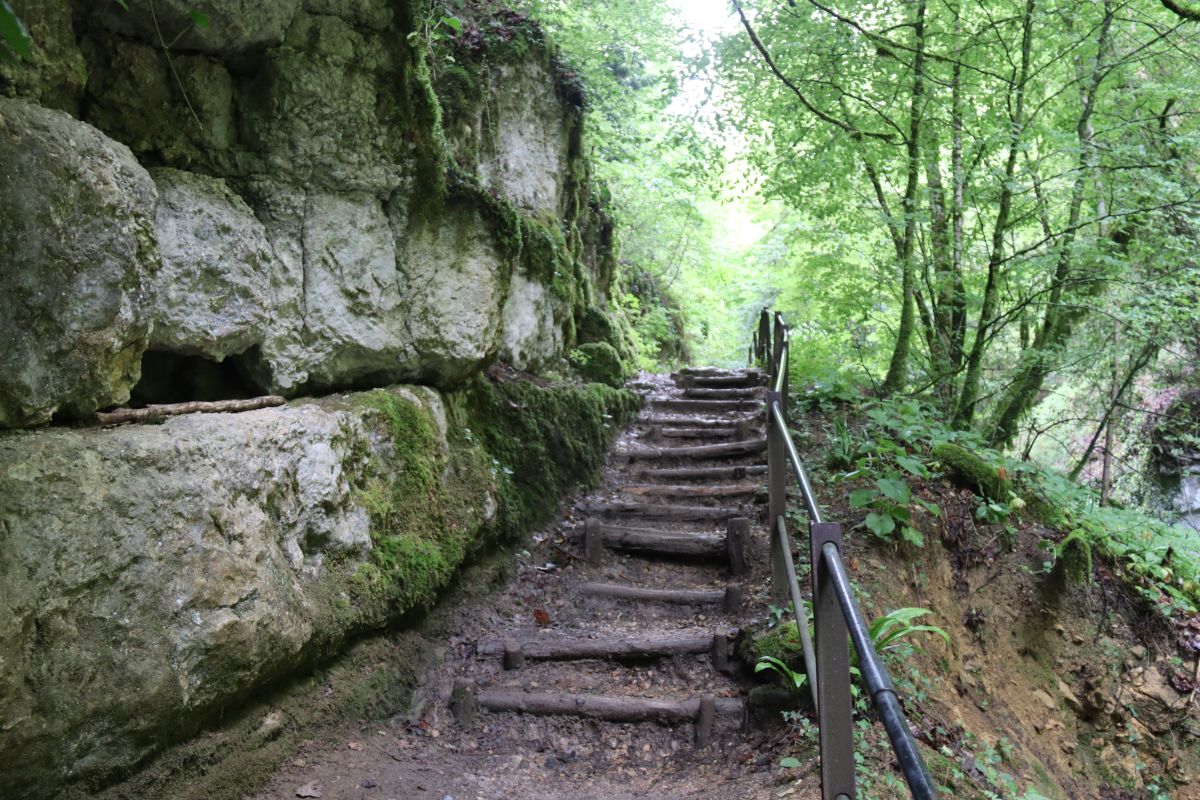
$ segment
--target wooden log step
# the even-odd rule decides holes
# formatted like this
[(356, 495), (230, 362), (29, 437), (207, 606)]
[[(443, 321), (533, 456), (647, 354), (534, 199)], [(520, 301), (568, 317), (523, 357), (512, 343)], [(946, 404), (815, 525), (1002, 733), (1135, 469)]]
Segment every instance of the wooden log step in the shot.
[(763, 378), (760, 372), (749, 374), (711, 375), (678, 375), (674, 376), (677, 384), (690, 388), (751, 388), (763, 385)]
[[(541, 715), (565, 715), (619, 722), (688, 722), (697, 720), (700, 716), (701, 698), (682, 700), (667, 700), (635, 697), (543, 692), (529, 692), (495, 689), (477, 690), (476, 699), (478, 706), (494, 712), (517, 712)], [(743, 704), (741, 698), (714, 698), (713, 707), (717, 715), (741, 719), (743, 712)]]
[(737, 428), (699, 427), (693, 428), (658, 428), (658, 435), (664, 438), (679, 439), (731, 439), (738, 435)]
[(680, 369), (676, 374), (683, 375), (713, 377), (720, 376), (761, 376), (764, 374), (762, 370), (753, 368), (733, 369), (706, 366), (698, 367), (685, 367)]
[(664, 658), (677, 655), (706, 654), (712, 652), (716, 635), (737, 636), (736, 629), (732, 634), (724, 631), (701, 634), (676, 634), (606, 639), (528, 637), (516, 640), (488, 639), (479, 641), (476, 646), (477, 656), (497, 657), (511, 651), (514, 646), (519, 648), (524, 658), (544, 660), (594, 659), (637, 660)]
[(747, 424), (761, 427), (763, 419), (761, 415), (755, 414), (738, 417), (715, 418), (692, 416), (649, 416), (638, 419), (635, 424), (642, 426), (655, 427), (672, 426), (718, 428), (726, 428), (735, 427), (740, 424)]
[(735, 508), (719, 508), (700, 506), (645, 503), (615, 503), (585, 505), (578, 508), (585, 515), (609, 517), (654, 519), (683, 522), (692, 521), (723, 521), (734, 517), (747, 515), (745, 511)]
[(630, 461), (639, 460), (682, 459), (711, 459), (734, 458), (757, 454), (766, 450), (766, 438), (745, 440), (736, 442), (673, 448), (639, 448), (626, 451), (625, 454)]
[(762, 395), (758, 389), (750, 388), (688, 388), (683, 391), (684, 397), (696, 399), (719, 400), (754, 399)]
[(767, 471), (766, 465), (750, 465), (746, 466), (726, 466), (644, 469), (637, 473), (639, 480), (667, 480), (671, 481), (692, 480), (696, 481), (717, 480), (740, 480), (748, 477), (765, 475)]
[(725, 611), (734, 612), (741, 608), (742, 600), (742, 589), (740, 584), (730, 583), (725, 590), (696, 590), (656, 589), (605, 583), (584, 583), (578, 585), (577, 590), (582, 594), (589, 596), (641, 602), (654, 602), (678, 605), (722, 605)]
[(747, 497), (755, 495), (762, 487), (754, 485), (720, 485), (698, 486), (658, 484), (649, 484), (645, 485), (630, 485), (619, 487), (621, 493), (647, 497), (656, 497), (672, 499), (720, 498), (727, 497)]
[(682, 532), (666, 531), (650, 528), (624, 527), (606, 524), (598, 520), (588, 519), (585, 525), (585, 536), (598, 536), (601, 545), (607, 548), (633, 552), (705, 558), (725, 558), (728, 554), (725, 534), (709, 532)]
[(763, 407), (763, 401), (746, 399), (742, 400), (707, 400), (691, 399), (657, 398), (649, 402), (655, 408), (668, 411), (712, 413), (739, 412), (752, 412)]

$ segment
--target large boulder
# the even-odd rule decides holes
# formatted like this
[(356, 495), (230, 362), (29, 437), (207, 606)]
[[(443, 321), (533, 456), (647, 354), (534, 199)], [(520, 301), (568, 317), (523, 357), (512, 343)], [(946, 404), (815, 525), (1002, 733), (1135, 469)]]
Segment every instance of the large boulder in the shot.
[(156, 229), (163, 265), (155, 280), (151, 315), (154, 322), (151, 345), (178, 353), (200, 355), (218, 361), (261, 343), (267, 323), (273, 318), (268, 284), (278, 267), (264, 228), (247, 205), (220, 180), (164, 167), (152, 173), (160, 198), (156, 219)]
[[(171, 740), (189, 735), (226, 704), (329, 647), (337, 647), (351, 631), (381, 624), (404, 608), (354, 595), (354, 576), (369, 561), (372, 531), (383, 522), (365, 498), (414, 463), (404, 449), (415, 432), (424, 431), (421, 459), (438, 459), (446, 447), (445, 413), (438, 395), (425, 389), (397, 388), (368, 395), (333, 397), (314, 403), (235, 414), (189, 415), (155, 425), (100, 429), (20, 431), (0, 437), (0, 684), (0, 797), (49, 796), (63, 780), (100, 780), (128, 769)], [(497, 506), (493, 488), (482, 468), (472, 479), (471, 500), (454, 509), (460, 530), (473, 535)], [(391, 417), (410, 421), (403, 433), (388, 429)], [(444, 533), (430, 527), (425, 535), (434, 547)]]
[(0, 354), (0, 428), (45, 423), (56, 413), (79, 417), (104, 406), (125, 402), (139, 375), (140, 356), (147, 346), (148, 320), (144, 297), (145, 283), (159, 268), (159, 254), (153, 230), (157, 196), (153, 181), (125, 147), (66, 114), (19, 101), (0, 99), (0, 250), (5, 261), (0, 273)]

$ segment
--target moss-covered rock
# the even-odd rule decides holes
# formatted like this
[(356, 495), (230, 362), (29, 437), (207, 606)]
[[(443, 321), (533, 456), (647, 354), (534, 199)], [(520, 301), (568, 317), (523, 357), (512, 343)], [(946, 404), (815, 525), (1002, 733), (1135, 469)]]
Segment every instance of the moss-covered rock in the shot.
[(479, 379), (465, 394), (465, 421), (473, 435), (482, 440), (501, 477), (502, 525), (508, 532), (519, 531), (551, 516), (563, 491), (590, 481), (601, 463), (609, 432), (633, 417), (640, 405), (640, 398), (631, 392), (597, 384), (582, 386), (566, 383), (543, 388), (527, 382), (491, 383)]
[(625, 368), (615, 348), (606, 342), (595, 342), (582, 345), (570, 353), (569, 360), (584, 380), (619, 388), (623, 384), (625, 376)]
[(477, 382), (458, 394), (444, 395), (425, 387), (395, 387), (237, 414), (186, 415), (157, 425), (19, 432), (0, 435), (0, 610), (0, 764), (0, 797), (55, 797), (67, 782), (96, 787), (120, 778), (169, 743), (191, 737), (256, 692), (341, 651), (356, 637), (388, 626), (431, 603), (472, 556), (499, 538), (510, 538), (551, 517), (563, 492), (594, 477), (615, 426), (638, 406), (635, 394), (602, 386)]

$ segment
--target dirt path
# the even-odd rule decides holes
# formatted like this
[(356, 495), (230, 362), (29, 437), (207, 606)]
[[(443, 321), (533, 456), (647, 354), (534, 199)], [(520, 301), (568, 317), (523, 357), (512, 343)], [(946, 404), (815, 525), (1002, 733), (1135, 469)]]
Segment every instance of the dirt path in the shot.
[[(442, 668), (431, 677), (419, 717), (368, 725), (346, 725), (324, 741), (305, 743), (258, 796), (262, 800), (298, 797), (479, 799), (812, 797), (817, 788), (777, 770), (768, 739), (747, 730), (742, 720), (746, 670), (733, 656), (732, 639), (739, 627), (766, 614), (766, 542), (755, 491), (764, 481), (755, 468), (766, 460), (753, 444), (740, 453), (679, 454), (672, 449), (760, 440), (758, 376), (723, 373), (717, 376), (644, 376), (635, 386), (648, 400), (637, 424), (618, 438), (598, 489), (578, 499), (558, 521), (534, 535), (528, 549), (518, 554), (515, 577), (504, 589), (460, 610), (456, 631), (446, 641)], [(699, 605), (625, 599), (587, 594), (589, 584), (705, 592)], [(733, 575), (725, 518), (735, 515), (751, 520), (745, 550), (749, 573)], [(541, 658), (554, 650), (630, 646), (649, 651), (635, 658)], [(672, 704), (645, 721), (621, 721), (599, 717), (634, 714), (648, 700)], [(546, 714), (487, 709), (501, 704), (543, 707), (554, 702), (575, 713)], [(452, 695), (475, 708), (474, 721), (457, 722), (451, 708)], [(700, 546), (703, 554), (681, 557), (646, 551), (647, 547), (691, 550)], [(700, 715), (709, 703), (716, 711), (711, 733)], [(629, 458), (647, 448), (672, 451), (655, 458)], [(592, 528), (593, 550), (585, 547), (585, 528)]]

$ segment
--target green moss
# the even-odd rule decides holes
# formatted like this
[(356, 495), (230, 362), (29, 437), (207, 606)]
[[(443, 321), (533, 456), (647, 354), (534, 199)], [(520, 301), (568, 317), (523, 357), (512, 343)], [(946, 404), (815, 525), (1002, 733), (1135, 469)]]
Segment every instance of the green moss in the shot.
[(563, 493), (572, 487), (589, 484), (596, 476), (612, 431), (635, 413), (641, 401), (634, 393), (598, 385), (579, 386), (567, 383), (543, 388), (529, 382), (491, 383), (480, 379), (465, 393), (465, 414), (470, 430), (494, 460), (499, 474), (501, 501), (501, 524), (506, 533), (522, 532), (551, 518)]
[(804, 671), (803, 652), (796, 621), (784, 621), (772, 628), (745, 637), (742, 642), (741, 649), (744, 660), (754, 665), (761, 657), (772, 657), (781, 660), (794, 670)]
[(434, 420), (424, 407), (392, 392), (381, 390), (368, 393), (361, 402), (378, 412), (393, 449), (387, 464), (371, 463), (356, 489), (371, 518), (372, 558), (352, 575), (349, 586), (355, 601), (354, 610), (369, 620), (388, 617), (387, 609), (407, 609), (429, 603), (448, 582), (467, 556), (489, 540), (487, 525), (477, 516), (480, 492), (492, 491), (495, 481), (488, 461), (478, 446), (460, 445), (446, 449), (441, 446)]
[(984, 497), (1000, 502), (1008, 502), (1012, 496), (1011, 482), (1003, 467), (994, 466), (981, 457), (959, 445), (951, 443), (943, 443), (934, 446), (931, 451), (933, 457), (959, 476), (963, 483)]
[(615, 347), (605, 342), (583, 344), (569, 354), (569, 360), (582, 377), (587, 381), (618, 387), (624, 383), (625, 368)]

